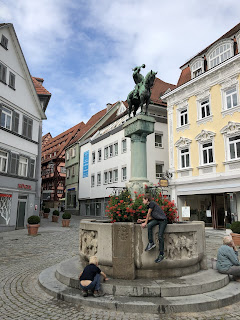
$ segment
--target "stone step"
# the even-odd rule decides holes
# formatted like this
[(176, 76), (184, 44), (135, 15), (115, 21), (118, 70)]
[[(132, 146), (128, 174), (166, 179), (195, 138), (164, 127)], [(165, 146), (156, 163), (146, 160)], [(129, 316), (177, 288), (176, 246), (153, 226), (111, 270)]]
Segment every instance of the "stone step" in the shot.
[(200, 312), (213, 309), (217, 309), (234, 303), (240, 300), (240, 282), (231, 282), (226, 286), (220, 289), (202, 294), (174, 297), (133, 297), (106, 295), (102, 297), (96, 298), (90, 296), (86, 298), (82, 297), (81, 292), (79, 289), (68, 287), (56, 279), (55, 275), (57, 267), (56, 265), (41, 272), (39, 276), (39, 282), (43, 289), (50, 294), (58, 299), (73, 303), (77, 305), (83, 305), (91, 307), (108, 309), (118, 311), (138, 313), (149, 313), (154, 314), (188, 312)]
[[(149, 297), (173, 297), (200, 294), (219, 289), (225, 287), (229, 282), (229, 277), (226, 275), (220, 274), (215, 270), (209, 269), (207, 270), (203, 270), (191, 275), (184, 276), (176, 278), (160, 279), (155, 280), (147, 279), (125, 280), (111, 279), (105, 283), (102, 283), (102, 288), (104, 293), (116, 296)], [(56, 277), (59, 281), (68, 286), (74, 288), (79, 288), (79, 282), (78, 277), (83, 268), (79, 257), (74, 257), (57, 265), (56, 273)]]

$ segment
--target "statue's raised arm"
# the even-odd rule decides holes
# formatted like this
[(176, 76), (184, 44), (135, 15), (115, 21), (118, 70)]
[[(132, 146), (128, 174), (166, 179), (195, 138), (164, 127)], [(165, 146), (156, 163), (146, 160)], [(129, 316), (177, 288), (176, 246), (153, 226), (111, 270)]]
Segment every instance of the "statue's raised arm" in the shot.
[(141, 69), (141, 68), (145, 68), (145, 64), (141, 65), (143, 66), (138, 66), (133, 69), (132, 68), (133, 74), (133, 79), (136, 85), (137, 84), (138, 84), (144, 81), (144, 76), (140, 73)]

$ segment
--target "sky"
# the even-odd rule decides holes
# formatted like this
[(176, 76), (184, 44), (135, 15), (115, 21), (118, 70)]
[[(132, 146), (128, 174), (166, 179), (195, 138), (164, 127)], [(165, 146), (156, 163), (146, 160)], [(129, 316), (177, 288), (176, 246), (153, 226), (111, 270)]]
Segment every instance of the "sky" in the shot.
[(82, 121), (86, 123), (93, 114), (105, 108), (107, 103), (114, 103), (120, 100), (125, 101), (129, 92), (134, 88), (131, 69), (144, 63), (143, 76), (150, 70), (158, 71), (157, 77), (168, 83), (177, 84), (180, 73), (179, 67), (240, 22), (240, 1), (232, 0), (167, 0), (84, 0), (0, 0), (0, 23), (8, 22), (13, 24), (30, 71), (32, 76), (44, 78), (44, 86), (52, 95), (46, 112), (47, 120), (43, 121), (43, 135), (50, 131), (53, 137)]

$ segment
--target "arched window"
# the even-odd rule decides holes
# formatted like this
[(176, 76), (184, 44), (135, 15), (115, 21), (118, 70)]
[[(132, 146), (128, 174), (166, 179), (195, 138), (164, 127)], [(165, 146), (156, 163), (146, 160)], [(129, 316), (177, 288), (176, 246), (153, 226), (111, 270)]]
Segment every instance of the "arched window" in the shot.
[(201, 60), (197, 60), (192, 66), (192, 78), (194, 78), (198, 76), (203, 73), (203, 61)]
[(222, 44), (218, 47), (210, 54), (209, 59), (209, 64), (210, 68), (212, 68), (224, 61), (230, 58), (233, 54), (232, 50), (232, 45), (229, 43), (226, 43)]

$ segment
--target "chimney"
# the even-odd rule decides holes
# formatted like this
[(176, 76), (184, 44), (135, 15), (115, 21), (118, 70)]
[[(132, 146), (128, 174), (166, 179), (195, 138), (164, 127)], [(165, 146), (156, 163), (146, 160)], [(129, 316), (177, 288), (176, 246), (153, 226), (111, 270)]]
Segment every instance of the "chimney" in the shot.
[(107, 106), (107, 110), (106, 113), (111, 109), (112, 105), (111, 103), (107, 103), (106, 106)]

